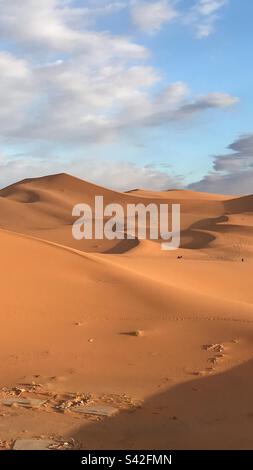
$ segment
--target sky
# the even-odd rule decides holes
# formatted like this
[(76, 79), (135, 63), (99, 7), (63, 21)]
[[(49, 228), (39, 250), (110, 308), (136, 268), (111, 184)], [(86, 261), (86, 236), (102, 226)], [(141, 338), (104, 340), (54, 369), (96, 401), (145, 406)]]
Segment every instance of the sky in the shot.
[(172, 188), (183, 188), (227, 194), (253, 194), (253, 107), (252, 76), (253, 68), (251, 54), (253, 34), (252, 26), (253, 0), (144, 0), (34, 0), (0, 0), (0, 186), (2, 187), (24, 178), (63, 172), (118, 190), (141, 188), (160, 190)]

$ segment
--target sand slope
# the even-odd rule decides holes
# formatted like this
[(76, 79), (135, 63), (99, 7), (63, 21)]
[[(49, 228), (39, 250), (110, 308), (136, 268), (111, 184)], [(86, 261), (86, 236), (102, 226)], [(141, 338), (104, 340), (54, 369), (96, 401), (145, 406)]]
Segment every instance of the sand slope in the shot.
[[(22, 381), (38, 380), (55, 392), (80, 391), (122, 397), (126, 394), (143, 403), (141, 410), (130, 413), (124, 410), (115, 418), (95, 424), (83, 417), (68, 416), (18, 409), (9, 409), (0, 428), (0, 440), (11, 440), (21, 435), (25, 428), (28, 436), (57, 434), (60, 427), (63, 435), (75, 437), (82, 445), (91, 448), (253, 448), (249, 434), (253, 431), (251, 396), (253, 389), (251, 369), (253, 330), (253, 293), (251, 280), (253, 263), (253, 196), (237, 198), (182, 191), (150, 192), (142, 190), (119, 194), (64, 174), (22, 181), (0, 191), (1, 312), (0, 351), (2, 387), (11, 387)], [(82, 202), (93, 204), (95, 195), (103, 195), (106, 203), (117, 202), (125, 206), (129, 202), (178, 202), (182, 209), (182, 243), (179, 251), (162, 253), (158, 241), (112, 241), (96, 240), (76, 242), (71, 235), (73, 205)], [(218, 344), (223, 352), (219, 354), (206, 346)], [(247, 386), (242, 408), (239, 400), (246, 382)], [(138, 330), (143, 331), (139, 338), (128, 333)]]

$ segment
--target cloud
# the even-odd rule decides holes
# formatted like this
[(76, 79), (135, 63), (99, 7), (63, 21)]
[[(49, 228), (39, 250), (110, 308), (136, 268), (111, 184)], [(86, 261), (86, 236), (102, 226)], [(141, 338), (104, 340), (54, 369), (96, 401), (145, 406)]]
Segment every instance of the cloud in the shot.
[(14, 132), (24, 124), (24, 108), (29, 108), (33, 103), (35, 88), (35, 83), (34, 78), (25, 60), (13, 57), (9, 54), (0, 52), (0, 121), (0, 132), (3, 133), (5, 128), (9, 132)]
[(132, 162), (124, 161), (113, 162), (104, 160), (100, 161), (96, 158), (80, 159), (74, 159), (64, 163), (64, 165), (60, 157), (49, 158), (39, 157), (35, 158), (26, 154), (22, 155), (6, 156), (0, 155), (0, 188), (29, 177), (36, 177), (54, 173), (67, 172), (73, 175), (112, 189), (121, 191), (125, 191), (138, 188), (151, 188), (154, 190), (165, 190), (172, 187), (175, 188), (182, 187), (183, 181), (182, 176), (171, 176), (168, 171), (154, 165), (138, 165)]
[(42, 54), (49, 55), (56, 53), (65, 53), (81, 52), (86, 55), (88, 59), (98, 55), (103, 56), (127, 57), (139, 59), (147, 57), (147, 49), (124, 36), (115, 36), (108, 32), (98, 31), (92, 29), (96, 24), (96, 20), (100, 17), (129, 9), (131, 17), (134, 23), (140, 30), (152, 34), (158, 32), (166, 24), (175, 20), (179, 23), (190, 24), (194, 29), (198, 37), (206, 37), (213, 32), (215, 23), (218, 18), (218, 13), (228, 0), (198, 0), (192, 8), (179, 8), (177, 0), (135, 0), (113, 1), (108, 0), (98, 1), (86, 1), (84, 6), (76, 6), (75, 0), (44, 0), (40, 3), (36, 0), (8, 0), (0, 0), (0, 38), (6, 42), (14, 45), (21, 50), (34, 55)]
[[(179, 17), (176, 8), (177, 3), (167, 0), (150, 2), (126, 0), (89, 0), (82, 2), (67, 0), (22, 0), (0, 0), (0, 38), (9, 52), (0, 51), (0, 143), (15, 150), (19, 146), (25, 148), (32, 146), (37, 154), (42, 147), (51, 146), (58, 154), (58, 149), (69, 144), (72, 152), (77, 147), (79, 151), (87, 144), (99, 144), (118, 141), (147, 127), (153, 128), (188, 119), (211, 109), (222, 109), (237, 104), (238, 98), (224, 93), (208, 93), (203, 96), (194, 95), (184, 82), (167, 83), (158, 69), (150, 65), (149, 49), (130, 38), (99, 30), (95, 23), (98, 17), (131, 8), (131, 12), (148, 32), (155, 32), (168, 22)], [(48, 172), (63, 171), (60, 160), (50, 161), (50, 157), (33, 161), (25, 155), (21, 158), (3, 159), (1, 167), (9, 179), (16, 172), (16, 180), (23, 174), (22, 161), (27, 174), (33, 175), (38, 167)], [(129, 163), (115, 166), (115, 172), (125, 165), (125, 175), (129, 175), (129, 186), (142, 186), (145, 176), (151, 187), (155, 185), (155, 176), (159, 182), (156, 187), (170, 185), (167, 173), (155, 168), (140, 167)], [(208, 7), (205, 17), (215, 12)]]
[(196, 97), (192, 97), (191, 93), (186, 84), (182, 82), (175, 82), (166, 87), (151, 100), (147, 99), (140, 104), (138, 101), (125, 108), (124, 113), (119, 116), (119, 122), (126, 127), (154, 127), (177, 123), (181, 121), (189, 120), (200, 113), (210, 110), (228, 108), (238, 103), (239, 99), (231, 95), (222, 93), (211, 93), (204, 96)]
[(99, 184), (116, 190), (123, 191), (140, 188), (158, 190), (166, 190), (169, 188), (173, 187), (177, 188), (182, 186), (182, 178), (179, 176), (173, 176), (167, 171), (161, 169), (155, 165), (145, 165), (141, 166), (135, 163), (126, 161), (111, 162), (103, 162), (104, 165), (96, 166), (91, 162), (80, 163), (77, 167), (72, 167), (72, 171), (74, 171), (85, 178), (85, 175), (89, 174), (89, 179)]
[(196, 11), (198, 11), (198, 13), (204, 17), (208, 17), (213, 14), (215, 13), (227, 3), (227, 0), (199, 0), (195, 7)]
[[(114, 36), (107, 32), (95, 31), (90, 28), (90, 17), (124, 9), (130, 3), (126, 0), (121, 2), (102, 0), (87, 1), (84, 7), (77, 7), (75, 2), (68, 0), (45, 0), (39, 3), (35, 0), (11, 0), (7, 2), (0, 0), (1, 13), (0, 20), (0, 36), (24, 52), (21, 59), (13, 54), (0, 53), (0, 96), (1, 100), (0, 119), (0, 138), (5, 139), (37, 140), (49, 141), (55, 144), (68, 141), (77, 143), (113, 141), (121, 137), (123, 132), (132, 128), (137, 129), (146, 126), (156, 126), (188, 118), (196, 114), (212, 108), (220, 109), (237, 103), (236, 97), (220, 93), (211, 93), (201, 97), (193, 97), (184, 82), (165, 84), (158, 70), (146, 64), (149, 51), (141, 45), (121, 36)], [(176, 15), (174, 3), (166, 0), (151, 2), (137, 0), (131, 3), (133, 16), (149, 25), (150, 31), (160, 27), (164, 21), (172, 20)], [(208, 15), (218, 8), (218, 0), (212, 4), (202, 1), (198, 3), (203, 14)]]
[(192, 97), (187, 85), (182, 82), (177, 82), (161, 87), (159, 92), (154, 92), (153, 87), (163, 81), (155, 68), (144, 64), (134, 65), (135, 53), (132, 60), (125, 61), (124, 54), (115, 61), (114, 51), (108, 51), (103, 55), (99, 49), (90, 57), (82, 53), (74, 53), (66, 60), (56, 60), (52, 62), (37, 63), (33, 60), (21, 59), (6, 53), (0, 53), (0, 96), (1, 102), (0, 115), (1, 133), (2, 139), (19, 139), (42, 140), (58, 143), (63, 141), (96, 142), (112, 141), (120, 137), (124, 131), (133, 128), (162, 125), (166, 123), (181, 120), (210, 108), (220, 108), (231, 106), (237, 102), (237, 98), (221, 93), (212, 93), (202, 97)]
[[(145, 124), (150, 126), (161, 125), (170, 122), (182, 121), (190, 118), (199, 113), (210, 110), (226, 108), (234, 105), (240, 102), (238, 98), (228, 94), (220, 93), (211, 93), (201, 97), (197, 97), (194, 99), (182, 99), (186, 97), (187, 88), (185, 84), (180, 83), (178, 84), (173, 84), (168, 88), (175, 93), (174, 97), (178, 98), (178, 102), (174, 101), (175, 107), (171, 109), (164, 100), (161, 108), (153, 109), (153, 113), (145, 119)], [(178, 87), (185, 90), (185, 95), (178, 96), (176, 92)]]
[(151, 34), (158, 32), (164, 24), (168, 23), (175, 19), (179, 15), (174, 5), (174, 1), (168, 0), (149, 1), (137, 0), (132, 1), (131, 13), (132, 19), (134, 23), (141, 31)]
[(199, 39), (208, 37), (214, 32), (215, 28), (215, 24), (219, 17), (218, 13), (228, 2), (228, 0), (199, 0), (194, 6), (191, 11), (188, 20), (193, 26), (196, 32), (196, 35)]
[(241, 137), (228, 146), (230, 153), (222, 155), (218, 155), (214, 157), (213, 167), (212, 171), (208, 174), (200, 181), (191, 185), (189, 188), (203, 191), (226, 194), (253, 194), (253, 134), (249, 134)]
[(186, 84), (178, 82), (165, 86), (158, 92), (153, 92), (153, 87), (161, 82), (161, 78), (156, 69), (143, 64), (137, 66), (123, 60), (115, 60), (95, 58), (91, 63), (87, 62), (86, 57), (79, 54), (66, 61), (61, 60), (36, 66), (33, 64), (4, 53), (0, 55), (0, 95), (2, 102), (0, 117), (2, 139), (15, 140), (46, 141), (57, 145), (63, 142), (82, 143), (99, 143), (115, 141), (131, 129), (140, 129), (147, 126), (154, 127), (186, 119), (209, 109), (219, 109), (237, 104), (238, 98), (226, 94), (212, 93), (202, 97), (193, 97)]
[[(0, 0), (0, 8), (1, 12), (0, 21), (0, 37), (6, 41), (15, 43), (19, 47), (34, 54), (43, 53), (62, 52), (69, 53), (75, 51), (81, 51), (86, 54), (88, 59), (98, 54), (106, 56), (119, 56), (141, 58), (146, 57), (147, 52), (144, 47), (132, 42), (127, 38), (120, 36), (113, 36), (109, 33), (89, 30), (89, 24), (90, 18), (95, 15), (101, 13), (101, 8), (87, 7), (81, 8), (75, 7), (73, 1), (57, 0), (44, 0), (41, 3), (36, 0), (10, 0), (7, 2), (4, 0)], [(114, 6), (119, 8), (120, 4), (112, 3), (106, 3), (102, 9), (104, 13), (112, 12)]]
[(201, 39), (210, 36), (215, 30), (215, 25), (219, 17), (219, 13), (224, 6), (228, 4), (228, 0), (197, 0), (192, 7), (185, 8), (181, 7), (180, 2), (173, 0), (159, 0), (155, 1), (147, 0), (133, 0), (130, 4), (130, 11), (133, 22), (141, 31), (150, 34), (158, 33), (165, 25), (174, 21), (178, 24), (190, 26), (195, 33), (197, 38)]

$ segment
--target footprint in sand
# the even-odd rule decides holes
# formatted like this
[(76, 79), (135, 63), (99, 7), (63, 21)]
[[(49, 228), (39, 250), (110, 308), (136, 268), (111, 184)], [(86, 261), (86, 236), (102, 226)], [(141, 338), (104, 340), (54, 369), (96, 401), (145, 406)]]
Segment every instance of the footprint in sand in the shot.
[(205, 350), (203, 351), (214, 353), (214, 355), (208, 358), (208, 362), (212, 364), (213, 366), (211, 369), (210, 367), (206, 368), (207, 373), (208, 372), (212, 372), (215, 370), (215, 366), (218, 366), (219, 362), (223, 359), (224, 359), (225, 355), (223, 352), (224, 352), (225, 348), (224, 344), (214, 343), (215, 344), (203, 345), (202, 349)]
[[(223, 359), (226, 358), (226, 354), (224, 354), (225, 348), (226, 350), (226, 344), (215, 343), (213, 344), (207, 345), (203, 345), (202, 349), (207, 352), (211, 352), (215, 354), (214, 355), (208, 358), (208, 362), (212, 364), (214, 365), (212, 366), (218, 366)], [(238, 339), (235, 339), (231, 340), (231, 343), (236, 344), (240, 343)], [(215, 367), (212, 367), (212, 370), (215, 370)], [(206, 368), (207, 372), (210, 368)]]
[(212, 351), (210, 352), (220, 353), (224, 351), (224, 345), (222, 344), (213, 344), (209, 345), (203, 345), (202, 349), (206, 351)]
[[(203, 351), (205, 351), (209, 353), (213, 353), (211, 357), (208, 357), (207, 361), (212, 365), (207, 367), (206, 366), (205, 370), (197, 371), (192, 372), (192, 375), (197, 376), (202, 376), (209, 373), (213, 373), (218, 365), (220, 364), (220, 362), (226, 358), (226, 354), (224, 352), (226, 348), (225, 344), (215, 343), (211, 344), (207, 344), (202, 346)], [(239, 339), (232, 339), (229, 343), (237, 344), (239, 343)]]

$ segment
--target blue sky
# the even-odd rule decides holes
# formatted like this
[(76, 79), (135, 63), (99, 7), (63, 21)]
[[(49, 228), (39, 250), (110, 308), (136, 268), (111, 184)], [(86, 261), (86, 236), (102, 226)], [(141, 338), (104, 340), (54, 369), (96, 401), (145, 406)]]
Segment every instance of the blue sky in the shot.
[(70, 1), (62, 0), (23, 0), (0, 0), (0, 185), (4, 186), (19, 179), (64, 171), (94, 182), (121, 190), (139, 187), (154, 189), (166, 189), (172, 187), (188, 187), (198, 190), (227, 193), (252, 193), (253, 169), (253, 125), (252, 62), (251, 58), (253, 2), (249, 0), (87, 0)]

